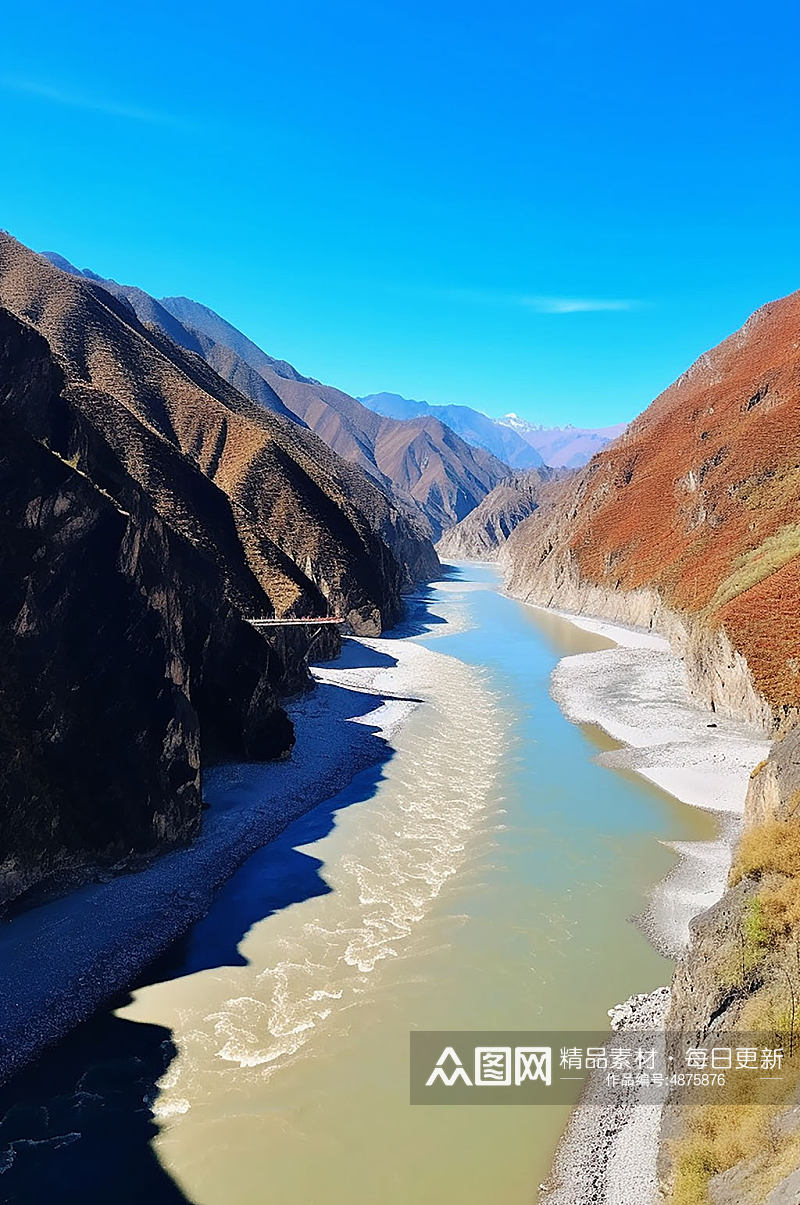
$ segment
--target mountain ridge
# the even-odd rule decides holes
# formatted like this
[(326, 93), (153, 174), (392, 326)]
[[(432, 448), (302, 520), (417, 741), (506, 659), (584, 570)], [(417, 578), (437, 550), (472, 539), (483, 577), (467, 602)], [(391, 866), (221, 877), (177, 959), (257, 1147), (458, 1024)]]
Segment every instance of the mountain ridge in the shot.
[(463, 440), (437, 419), (420, 419), (408, 425), (379, 416), (346, 393), (302, 374), (286, 361), (274, 359), (209, 307), (185, 297), (154, 298), (134, 286), (121, 285), (86, 269), (79, 270), (55, 253), (42, 253), (76, 276), (89, 278), (129, 304), (142, 322), (160, 330), (189, 351), (199, 354), (220, 376), (253, 401), (316, 433), (338, 456), (365, 471), (413, 525), (422, 522), (424, 533), (434, 539), (447, 527), (460, 520), (510, 469), (492, 454)]
[(563, 472), (544, 465), (515, 475), (499, 483), (478, 506), (456, 525), (446, 531), (436, 546), (439, 557), (474, 560), (494, 560), (513, 531), (527, 518), (542, 506), (550, 504), (555, 483), (563, 477)]
[(459, 405), (440, 405), (406, 398), (399, 394), (384, 392), (368, 395), (360, 400), (381, 414), (400, 419), (423, 415), (440, 418), (469, 442), (487, 448), (518, 471), (544, 464), (554, 467), (572, 468), (582, 466), (595, 453), (623, 432), (625, 423), (603, 428), (582, 428), (571, 425), (552, 427), (530, 423), (514, 414), (508, 414), (497, 420), (471, 407)]

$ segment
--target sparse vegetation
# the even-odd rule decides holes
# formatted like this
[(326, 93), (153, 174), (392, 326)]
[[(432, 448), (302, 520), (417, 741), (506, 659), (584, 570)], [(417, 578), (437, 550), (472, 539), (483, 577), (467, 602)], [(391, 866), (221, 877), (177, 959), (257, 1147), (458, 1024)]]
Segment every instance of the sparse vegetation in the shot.
[(781, 568), (800, 554), (800, 523), (788, 523), (764, 539), (758, 547), (750, 549), (739, 556), (734, 563), (732, 571), (720, 584), (711, 603), (711, 607), (716, 609), (731, 601)]
[(759, 877), (771, 872), (791, 877), (800, 876), (800, 821), (768, 821), (745, 830), (738, 847), (731, 870), (730, 882), (733, 886), (742, 879), (749, 876)]
[[(800, 1056), (795, 1048), (790, 1058), (788, 1050), (784, 1066), (789, 1072), (776, 1100), (775, 1082), (760, 1079), (728, 1080), (719, 1103), (686, 1106), (683, 1112), (683, 1135), (672, 1144), (674, 1178), (668, 1205), (710, 1205), (709, 1185), (713, 1177), (738, 1165), (743, 1175), (741, 1186), (749, 1201), (763, 1200), (800, 1162), (800, 1135), (795, 1131), (784, 1132), (777, 1123), (784, 1109), (794, 1102), (800, 1077)], [(741, 1026), (749, 1031), (782, 1034), (789, 1028), (789, 1015), (777, 1006), (773, 995), (764, 1000), (753, 998), (741, 1017)]]
[(785, 879), (777, 885), (764, 890), (759, 897), (762, 910), (763, 922), (772, 936), (784, 936), (800, 928), (800, 876)]

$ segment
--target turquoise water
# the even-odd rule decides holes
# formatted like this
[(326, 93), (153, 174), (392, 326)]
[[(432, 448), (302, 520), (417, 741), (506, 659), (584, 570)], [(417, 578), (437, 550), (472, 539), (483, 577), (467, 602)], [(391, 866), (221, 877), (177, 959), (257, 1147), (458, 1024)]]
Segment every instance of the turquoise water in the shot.
[[(157, 1130), (138, 1156), (152, 1201), (190, 1200), (198, 1205), (432, 1203), (521, 1205), (534, 1199), (567, 1116), (565, 1108), (412, 1108), (408, 1103), (408, 1049), (410, 1029), (586, 1029), (604, 1027), (611, 1004), (667, 981), (672, 966), (657, 954), (630, 919), (643, 908), (648, 890), (674, 863), (661, 841), (709, 837), (711, 820), (631, 776), (621, 776), (592, 760), (608, 739), (568, 723), (549, 694), (549, 677), (561, 656), (608, 647), (608, 642), (501, 595), (494, 569), (469, 565), (433, 588), (405, 631), (374, 646), (384, 665), (409, 642), (420, 648), (399, 673), (398, 687), (425, 700), (397, 735), (381, 774), (364, 774), (334, 801), (335, 824), (320, 827), (312, 812), (243, 866), (158, 980), (144, 986), (106, 1024), (104, 1059), (143, 1033), (171, 1035), (176, 1048), (153, 1092)], [(237, 966), (209, 965), (202, 955), (233, 914), (261, 915), (239, 944)], [(113, 1199), (135, 1199), (136, 1154), (126, 1153), (130, 1170)], [(71, 1146), (71, 1176), (89, 1156), (92, 1142), (82, 1139)]]

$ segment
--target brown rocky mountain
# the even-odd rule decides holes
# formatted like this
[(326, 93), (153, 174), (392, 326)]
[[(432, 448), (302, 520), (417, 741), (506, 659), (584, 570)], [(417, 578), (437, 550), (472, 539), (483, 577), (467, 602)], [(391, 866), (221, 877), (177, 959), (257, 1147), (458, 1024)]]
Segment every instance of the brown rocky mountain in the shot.
[(445, 532), (437, 545), (437, 552), (442, 559), (496, 560), (502, 546), (516, 527), (538, 509), (549, 502), (553, 484), (562, 475), (556, 470), (543, 466), (507, 478), (495, 487), (478, 506), (456, 525)]
[(142, 324), (159, 329), (181, 346), (202, 356), (217, 373), (253, 401), (312, 430), (340, 457), (364, 470), (414, 522), (422, 521), (425, 532), (434, 539), (469, 512), (510, 469), (483, 447), (473, 447), (435, 417), (402, 422), (380, 416), (346, 393), (300, 374), (290, 363), (273, 358), (210, 308), (184, 297), (155, 298), (137, 288), (101, 278), (87, 269), (77, 269), (62, 257), (49, 251), (44, 256), (67, 272), (93, 280), (132, 306)]
[(473, 447), (435, 417), (424, 417), (403, 421), (381, 416), (340, 390), (302, 376), (284, 361), (275, 361), (213, 311), (186, 298), (164, 298), (161, 303), (203, 344), (203, 354), (224, 377), (230, 380), (242, 360), (277, 394), (284, 406), (312, 429), (342, 458), (358, 466), (396, 496), (415, 505), (427, 519), (434, 539), (469, 512), (509, 471), (508, 466), (482, 447)]
[(277, 698), (307, 681), (306, 636), (284, 635), (269, 640), (244, 621), (246, 616), (342, 614), (357, 631), (378, 632), (400, 615), (402, 589), (438, 566), (431, 544), (360, 470), (339, 460), (311, 431), (249, 400), (215, 374), (201, 357), (139, 321), (131, 307), (94, 282), (64, 273), (5, 234), (0, 237), (0, 419), (3, 425), (3, 568), (0, 740), (4, 807), (0, 821), (0, 896), (7, 897), (61, 867), (153, 848), (191, 836), (199, 822), (201, 758), (277, 756), (291, 748), (292, 730)]

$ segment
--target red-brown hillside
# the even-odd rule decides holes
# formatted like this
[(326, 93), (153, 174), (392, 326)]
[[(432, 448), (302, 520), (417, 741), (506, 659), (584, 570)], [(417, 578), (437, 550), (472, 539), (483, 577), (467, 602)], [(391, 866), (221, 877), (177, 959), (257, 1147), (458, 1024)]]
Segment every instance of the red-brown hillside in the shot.
[(544, 534), (543, 520), (529, 519), (510, 541), (509, 552), (515, 578), (536, 576), (537, 565), (554, 556), (571, 562), (582, 579), (617, 590), (656, 587), (666, 604), (679, 611), (697, 613), (711, 626), (723, 625), (736, 648), (746, 656), (757, 686), (774, 706), (800, 706), (800, 345), (800, 292), (759, 309), (740, 330), (704, 356), (650, 405), (621, 438), (595, 456), (578, 479), (562, 486), (561, 520)]

